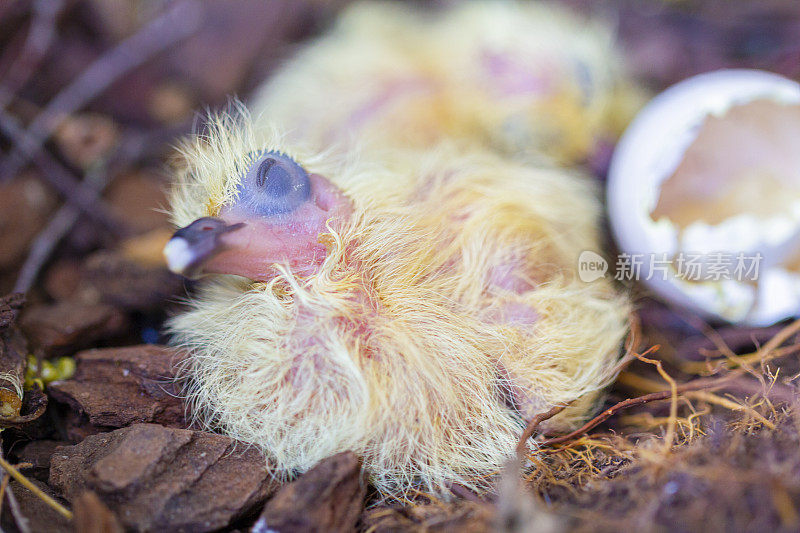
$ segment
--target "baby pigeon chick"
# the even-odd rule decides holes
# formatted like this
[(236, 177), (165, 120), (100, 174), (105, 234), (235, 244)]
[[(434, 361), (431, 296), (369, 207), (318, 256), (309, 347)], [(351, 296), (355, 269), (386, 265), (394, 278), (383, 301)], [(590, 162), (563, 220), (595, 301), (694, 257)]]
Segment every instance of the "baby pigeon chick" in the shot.
[(457, 109), (456, 114), (470, 117), (484, 134), (493, 148), (510, 154), (532, 152), (542, 153), (562, 164), (582, 162), (597, 149), (598, 143), (609, 142), (618, 137), (642, 102), (641, 95), (626, 74), (622, 55), (617, 49), (612, 28), (597, 19), (585, 20), (565, 8), (541, 2), (512, 2), (479, 1), (458, 3), (433, 25), (428, 46), (435, 71), (442, 73), (447, 89), (447, 98)]
[(442, 138), (467, 140), (506, 154), (540, 154), (566, 165), (586, 160), (603, 142), (615, 139), (638, 106), (641, 98), (627, 77), (610, 28), (596, 21), (586, 21), (558, 6), (529, 2), (476, 1), (459, 3), (439, 11), (413, 11), (406, 4), (365, 2), (355, 4), (345, 11), (334, 30), (300, 51), (296, 58), (272, 77), (255, 100), (254, 114), (265, 113), (293, 138), (320, 148), (354, 141), (368, 145), (425, 147)]
[(528, 418), (557, 406), (570, 405), (550, 426), (568, 428), (587, 414), (598, 392), (613, 379), (629, 307), (605, 280), (582, 284), (575, 273), (579, 251), (598, 248), (598, 203), (590, 183), (564, 170), (526, 166), (484, 151), (443, 144), (425, 150), (399, 149), (347, 159), (308, 151), (242, 111), (214, 118), (206, 134), (187, 143), (171, 199), (172, 218), (180, 227), (164, 251), (172, 270), (191, 275), (208, 274), (188, 310), (169, 322), (176, 343), (190, 351), (186, 371), (195, 412), (210, 426), (262, 449), (271, 462), (288, 475), (308, 469), (323, 458), (348, 449), (359, 454), (371, 482), (384, 495), (401, 496), (412, 489), (443, 494), (453, 481), (478, 490), (487, 486), (491, 477), (512, 454)]

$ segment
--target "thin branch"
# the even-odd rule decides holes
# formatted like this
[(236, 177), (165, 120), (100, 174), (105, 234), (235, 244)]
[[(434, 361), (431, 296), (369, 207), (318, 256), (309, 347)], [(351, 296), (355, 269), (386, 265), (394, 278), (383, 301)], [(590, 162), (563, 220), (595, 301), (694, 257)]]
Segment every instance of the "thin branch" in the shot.
[(688, 397), (693, 398), (726, 408), (735, 411), (746, 412), (752, 416), (761, 423), (772, 430), (776, 429), (775, 424), (759, 413), (754, 408), (734, 402), (726, 398), (720, 397), (708, 391), (692, 391), (687, 394)]
[(766, 360), (770, 358), (769, 354), (785, 342), (794, 335), (800, 331), (800, 320), (796, 320), (787, 326), (763, 345), (757, 352), (758, 356), (756, 359), (761, 360)]
[[(32, 152), (36, 165), (42, 170), (44, 179), (71, 203), (78, 207), (86, 215), (119, 237), (125, 233), (124, 227), (111, 213), (104, 203), (100, 202), (90, 185), (79, 180), (67, 170), (47, 152), (40, 152), (36, 154)], [(4, 111), (0, 110), (0, 130), (19, 146), (24, 146), (23, 150), (28, 150), (32, 141), (27, 132), (20, 126), (15, 118)]]
[[(755, 351), (751, 353), (740, 355), (733, 353), (724, 345), (715, 344), (720, 351), (728, 360), (715, 360), (699, 362), (695, 361), (685, 363), (681, 369), (690, 373), (695, 373), (715, 371), (721, 368), (733, 368), (758, 363), (762, 364), (776, 358), (794, 353), (798, 348), (798, 344), (781, 349), (780, 346), (800, 331), (800, 319), (783, 327), (769, 329), (777, 329), (776, 333), (772, 334), (767, 342)], [(754, 373), (753, 368), (750, 373)]]
[(565, 409), (569, 404), (564, 405), (559, 405), (552, 408), (546, 412), (536, 415), (529, 421), (518, 442), (516, 450), (517, 454), (521, 461), (525, 454), (527, 447), (527, 441), (533, 434), (541, 422), (549, 419), (556, 415)]
[(183, 0), (173, 4), (169, 9), (132, 36), (128, 38), (103, 55), (79, 75), (73, 82), (57, 94), (28, 126), (25, 147), (14, 146), (1, 176), (0, 181), (14, 175), (40, 151), (43, 144), (65, 119), (104, 91), (119, 78), (160, 52), (194, 33), (199, 26), (202, 18), (202, 5), (193, 0)]
[(52, 44), (55, 34), (56, 20), (63, 7), (63, 0), (35, 0), (33, 7), (34, 13), (23, 48), (6, 72), (4, 81), (0, 89), (0, 109), (4, 109), (14, 96), (16, 92), (28, 81), (39, 65)]
[(628, 408), (652, 402), (671, 398), (673, 394), (697, 390), (706, 390), (710, 391), (722, 388), (731, 380), (740, 376), (742, 372), (732, 372), (725, 376), (717, 378), (702, 378), (678, 386), (673, 390), (665, 390), (622, 401), (607, 409), (578, 429), (565, 435), (545, 440), (541, 446), (548, 446), (562, 443), (584, 434), (617, 413)]
[[(655, 365), (658, 372), (664, 380), (669, 383), (671, 394), (670, 398), (671, 400), (670, 405), (669, 422), (664, 440), (665, 453), (671, 449), (674, 439), (677, 422), (678, 398), (677, 384), (675, 380), (663, 369), (663, 365), (661, 361), (645, 357), (645, 354), (637, 354), (636, 358), (643, 362)], [(658, 347), (652, 347), (650, 351), (656, 351)]]

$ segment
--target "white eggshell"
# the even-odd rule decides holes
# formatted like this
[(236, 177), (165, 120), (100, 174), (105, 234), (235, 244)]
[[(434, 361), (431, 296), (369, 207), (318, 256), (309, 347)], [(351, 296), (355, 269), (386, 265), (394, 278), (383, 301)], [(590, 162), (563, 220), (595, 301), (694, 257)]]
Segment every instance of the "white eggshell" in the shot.
[[(674, 254), (680, 251), (677, 228), (666, 220), (654, 221), (650, 215), (658, 200), (661, 185), (676, 169), (688, 147), (695, 139), (702, 124), (709, 115), (723, 114), (730, 107), (759, 99), (768, 99), (787, 104), (800, 103), (800, 84), (775, 74), (752, 70), (722, 70), (692, 77), (670, 88), (651, 101), (638, 115), (621, 138), (611, 162), (608, 185), (608, 208), (612, 229), (621, 250), (629, 254)], [(800, 276), (782, 269), (768, 268), (759, 275), (758, 290), (751, 284), (732, 280), (692, 283), (670, 276), (665, 280), (651, 274), (650, 261), (643, 261), (640, 277), (653, 291), (668, 301), (687, 307), (702, 315), (753, 325), (766, 325), (800, 313)], [(698, 247), (702, 246), (710, 251), (730, 249), (735, 244), (740, 251), (761, 252), (759, 246), (765, 249), (764, 265), (770, 265), (769, 246), (760, 245), (779, 229), (746, 214), (726, 221), (726, 233), (720, 228), (697, 226), (688, 237)], [(800, 229), (795, 226), (788, 229), (789, 234)]]

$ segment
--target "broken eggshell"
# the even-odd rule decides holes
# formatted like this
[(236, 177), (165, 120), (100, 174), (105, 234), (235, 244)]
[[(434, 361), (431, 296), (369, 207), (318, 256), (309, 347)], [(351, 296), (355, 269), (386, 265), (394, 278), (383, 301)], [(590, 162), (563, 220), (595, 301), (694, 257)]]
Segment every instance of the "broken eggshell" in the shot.
[[(640, 279), (665, 300), (689, 308), (707, 318), (714, 317), (733, 322), (761, 326), (800, 314), (800, 84), (778, 75), (756, 70), (723, 70), (691, 77), (654, 98), (638, 115), (619, 141), (609, 169), (608, 196), (609, 219), (631, 278)], [(685, 261), (694, 258), (704, 264), (702, 275), (686, 276)]]

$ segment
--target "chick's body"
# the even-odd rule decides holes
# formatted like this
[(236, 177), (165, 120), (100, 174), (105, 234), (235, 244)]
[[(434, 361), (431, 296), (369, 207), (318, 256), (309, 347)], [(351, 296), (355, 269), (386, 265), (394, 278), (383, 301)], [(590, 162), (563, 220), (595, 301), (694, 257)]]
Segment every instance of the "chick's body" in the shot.
[[(260, 448), (282, 472), (302, 472), (331, 454), (350, 449), (360, 454), (371, 482), (384, 494), (399, 495), (413, 488), (442, 493), (454, 481), (480, 490), (512, 453), (527, 420), (556, 406), (570, 406), (551, 422), (551, 427), (569, 427), (586, 415), (599, 391), (613, 378), (629, 306), (605, 279), (585, 284), (576, 278), (579, 252), (598, 249), (599, 206), (592, 186), (580, 176), (563, 169), (525, 165), (464, 138), (449, 143), (441, 132), (431, 136), (431, 146), (386, 137), (375, 143), (359, 138), (362, 149), (357, 155), (320, 152), (321, 137), (299, 142), (304, 127), (287, 136), (286, 115), (277, 109), (274, 120), (267, 111), (252, 119), (246, 111), (215, 120), (207, 134), (184, 147), (186, 165), (178, 171), (172, 198), (172, 218), (180, 227), (210, 217), (235, 216), (231, 221), (284, 227), (280, 238), (287, 249), (307, 235), (323, 249), (304, 271), (289, 252), (271, 267), (246, 277), (219, 275), (206, 280), (186, 312), (170, 320), (175, 342), (191, 351), (186, 372), (196, 413), (212, 426)], [(243, 185), (257, 168), (260, 184), (277, 164), (291, 170), (289, 155), (309, 173), (312, 193), (304, 202), (326, 213), (318, 233), (308, 217), (297, 220), (292, 213), (242, 219)], [(413, 100), (411, 108), (437, 113), (429, 100)], [(336, 194), (317, 192), (325, 189), (322, 175)], [(411, 121), (407, 133), (420, 125)]]

